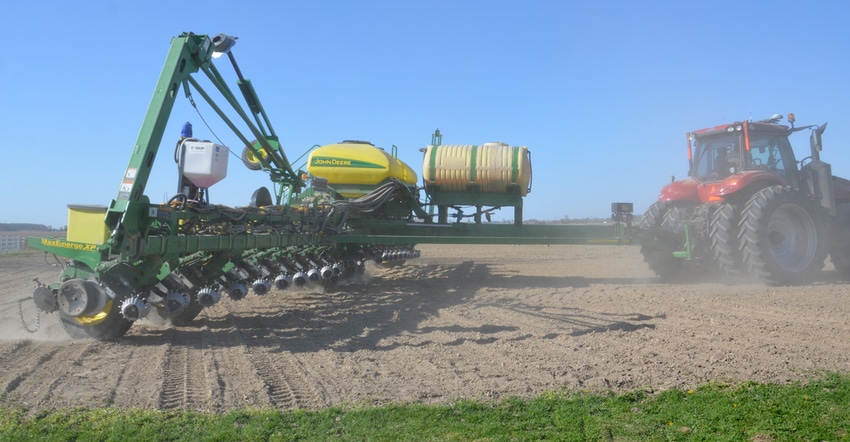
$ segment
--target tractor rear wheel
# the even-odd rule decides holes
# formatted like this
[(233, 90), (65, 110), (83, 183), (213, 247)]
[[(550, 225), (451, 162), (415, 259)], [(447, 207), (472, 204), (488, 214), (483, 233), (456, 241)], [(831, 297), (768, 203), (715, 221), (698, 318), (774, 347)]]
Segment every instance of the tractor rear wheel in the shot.
[(755, 277), (765, 282), (773, 284), (789, 284), (800, 283), (810, 279), (823, 267), (827, 252), (825, 217), (824, 210), (815, 202), (803, 194), (785, 186), (770, 186), (758, 192), (748, 201), (741, 214), (739, 238), (743, 262)]
[(836, 270), (844, 276), (850, 276), (850, 204), (838, 205), (836, 219), (833, 225), (830, 240), (830, 247), (829, 256)]

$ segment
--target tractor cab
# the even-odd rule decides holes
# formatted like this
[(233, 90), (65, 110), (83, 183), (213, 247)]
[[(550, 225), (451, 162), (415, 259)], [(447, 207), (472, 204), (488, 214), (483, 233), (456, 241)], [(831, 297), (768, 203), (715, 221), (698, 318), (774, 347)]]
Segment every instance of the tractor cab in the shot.
[(689, 176), (701, 183), (721, 182), (731, 176), (759, 171), (768, 172), (796, 188), (798, 182), (796, 160), (788, 136), (792, 131), (786, 126), (776, 124), (780, 117), (776, 115), (770, 119), (756, 122), (738, 122), (693, 132), (688, 134), (690, 165)]

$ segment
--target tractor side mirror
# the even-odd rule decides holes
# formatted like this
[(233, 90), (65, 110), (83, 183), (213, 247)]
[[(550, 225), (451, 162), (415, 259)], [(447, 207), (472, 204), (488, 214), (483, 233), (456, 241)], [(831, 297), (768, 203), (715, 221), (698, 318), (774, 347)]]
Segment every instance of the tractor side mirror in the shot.
[(822, 135), (826, 128), (827, 123), (824, 124), (811, 131), (810, 140), (811, 149), (813, 154), (822, 150)]

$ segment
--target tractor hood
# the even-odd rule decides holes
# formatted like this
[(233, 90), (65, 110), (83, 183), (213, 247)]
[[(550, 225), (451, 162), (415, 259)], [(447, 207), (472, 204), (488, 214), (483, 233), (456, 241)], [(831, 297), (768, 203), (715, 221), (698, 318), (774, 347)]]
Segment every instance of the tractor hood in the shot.
[(731, 175), (720, 181), (703, 183), (691, 178), (673, 182), (663, 187), (659, 196), (659, 201), (669, 201), (686, 200), (701, 203), (723, 201), (728, 197), (758, 181), (770, 184), (767, 185), (788, 185), (782, 177), (767, 171), (756, 170), (754, 171), (746, 171)]

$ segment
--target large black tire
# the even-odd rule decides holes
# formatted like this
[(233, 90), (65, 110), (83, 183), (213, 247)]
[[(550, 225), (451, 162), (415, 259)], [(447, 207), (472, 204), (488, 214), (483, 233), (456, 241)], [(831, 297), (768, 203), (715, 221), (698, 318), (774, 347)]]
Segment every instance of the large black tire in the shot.
[(109, 301), (103, 310), (97, 314), (89, 317), (76, 318), (68, 315), (60, 311), (60, 320), (63, 327), (70, 336), (75, 339), (92, 339), (105, 341), (119, 339), (129, 330), (133, 322), (124, 318), (120, 311), (120, 305), (129, 294), (122, 292), (115, 292), (113, 299)]
[(837, 207), (837, 214), (836, 219), (832, 227), (829, 256), (836, 270), (844, 276), (850, 276), (850, 204), (844, 204)]
[(657, 201), (650, 206), (645, 213), (640, 226), (643, 238), (640, 242), (640, 251), (644, 260), (651, 270), (663, 280), (668, 279), (670, 275), (674, 274), (678, 268), (676, 260), (672, 254), (672, 250), (664, 246), (661, 229), (661, 224), (668, 209), (669, 203), (665, 201)]
[(828, 251), (826, 233), (826, 217), (823, 209), (814, 201), (803, 194), (785, 186), (770, 186), (756, 193), (746, 204), (741, 215), (739, 238), (743, 261), (751, 274), (761, 281), (772, 284), (799, 284), (809, 280), (822, 269)]
[(718, 205), (712, 214), (709, 226), (709, 235), (711, 252), (716, 266), (730, 283), (744, 279), (745, 275), (743, 271), (743, 260), (738, 239), (739, 225), (741, 214), (741, 206), (728, 202), (723, 202)]
[(674, 256), (673, 252), (682, 250), (684, 237), (683, 226), (685, 221), (693, 211), (695, 204), (690, 202), (680, 202), (658, 201), (649, 207), (644, 216), (641, 227), (644, 237), (641, 241), (641, 252), (646, 263), (663, 281), (671, 281), (680, 280), (685, 277), (685, 269), (683, 260)]
[(67, 334), (72, 338), (76, 340), (90, 339), (90, 336), (86, 332), (84, 326), (73, 317), (66, 314), (59, 310), (60, 323)]

